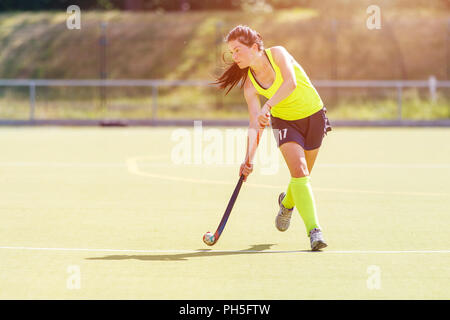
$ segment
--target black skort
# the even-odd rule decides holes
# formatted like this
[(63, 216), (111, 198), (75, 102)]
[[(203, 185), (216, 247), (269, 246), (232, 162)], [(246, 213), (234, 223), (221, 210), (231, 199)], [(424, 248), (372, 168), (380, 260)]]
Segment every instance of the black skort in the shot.
[(271, 116), (271, 124), (275, 138), (279, 148), (283, 143), (295, 141), (302, 146), (304, 150), (312, 150), (320, 147), (323, 139), (327, 132), (333, 130), (329, 121), (326, 115), (327, 110), (324, 106), (322, 109), (306, 118), (290, 121)]

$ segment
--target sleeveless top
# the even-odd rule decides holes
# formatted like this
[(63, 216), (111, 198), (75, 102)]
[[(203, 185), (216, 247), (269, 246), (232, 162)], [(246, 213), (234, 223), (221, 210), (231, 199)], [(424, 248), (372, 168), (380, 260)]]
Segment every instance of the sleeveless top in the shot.
[[(297, 86), (293, 92), (287, 97), (271, 108), (271, 114), (275, 117), (290, 121), (305, 118), (315, 113), (323, 108), (323, 103), (319, 95), (301, 66), (295, 61), (293, 64), (295, 72)], [(283, 81), (281, 71), (274, 61), (269, 47), (265, 52), (275, 73), (275, 80), (269, 88), (265, 89), (257, 82), (250, 68), (248, 68), (248, 75), (258, 93), (259, 94), (269, 99), (274, 95), (282, 83)]]

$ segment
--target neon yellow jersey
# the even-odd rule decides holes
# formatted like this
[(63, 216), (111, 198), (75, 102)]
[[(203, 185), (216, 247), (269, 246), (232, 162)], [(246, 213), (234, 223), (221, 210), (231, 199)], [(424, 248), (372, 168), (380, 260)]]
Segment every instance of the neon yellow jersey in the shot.
[[(323, 103), (319, 95), (301, 66), (295, 61), (294, 67), (297, 85), (296, 89), (287, 97), (272, 107), (271, 114), (275, 117), (287, 120), (296, 120), (308, 117), (323, 108)], [(276, 93), (283, 81), (283, 80), (280, 68), (274, 62), (270, 48), (264, 49), (273, 68), (275, 71), (275, 80), (269, 89), (263, 89), (255, 79), (249, 67), (248, 75), (258, 93), (263, 96), (269, 99)]]

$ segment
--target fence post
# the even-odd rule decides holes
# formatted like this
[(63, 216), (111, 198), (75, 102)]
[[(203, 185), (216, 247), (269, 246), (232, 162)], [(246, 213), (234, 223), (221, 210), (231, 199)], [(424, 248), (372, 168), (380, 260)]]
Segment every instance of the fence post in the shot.
[[(215, 74), (217, 77), (220, 75), (220, 71), (221, 71), (219, 63), (221, 55), (221, 52), (223, 40), (222, 29), (223, 25), (224, 25), (222, 21), (217, 21), (215, 27), (215, 59), (215, 63), (216, 67)], [(216, 92), (216, 109), (223, 109), (223, 96), (221, 92), (221, 90), (215, 90)]]
[(398, 120), (402, 120), (402, 87), (403, 87), (401, 82), (398, 82), (397, 85), (397, 118)]
[[(330, 53), (331, 54), (330, 61), (330, 72), (331, 80), (338, 80), (338, 67), (337, 63), (338, 49), (337, 45), (338, 37), (338, 21), (334, 17), (331, 21), (330, 40), (331, 44)], [(333, 86), (332, 91), (332, 104), (337, 106), (339, 98), (338, 88)]]
[(447, 21), (447, 28), (446, 47), (446, 56), (447, 68), (446, 72), (447, 80), (450, 80), (450, 17)]
[[(106, 80), (107, 76), (106, 65), (106, 61), (107, 55), (106, 57), (107, 43), (107, 23), (105, 22), (101, 22), (100, 25), (101, 30), (100, 33), (99, 45), (100, 61), (100, 79), (105, 80)], [(99, 87), (100, 93), (100, 100), (101, 108), (103, 112), (106, 112), (106, 93), (107, 89), (106, 86), (102, 85)]]
[(34, 120), (35, 116), (35, 101), (36, 97), (35, 88), (35, 84), (34, 82), (30, 82), (29, 90), (30, 100), (30, 105), (29, 120), (32, 121)]
[(152, 87), (152, 120), (156, 120), (157, 115), (158, 101), (158, 89), (157, 84), (154, 84)]
[(430, 76), (429, 79), (428, 84), (429, 82), (429, 87), (430, 99), (432, 103), (435, 103), (436, 101), (436, 90), (437, 82), (435, 77), (434, 76)]

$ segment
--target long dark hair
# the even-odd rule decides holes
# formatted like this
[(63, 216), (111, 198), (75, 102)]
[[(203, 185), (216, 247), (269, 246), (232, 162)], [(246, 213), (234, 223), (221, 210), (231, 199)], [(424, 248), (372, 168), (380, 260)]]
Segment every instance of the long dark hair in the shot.
[[(230, 87), (226, 93), (227, 95), (233, 87), (240, 82), (241, 82), (240, 88), (242, 89), (248, 74), (248, 67), (243, 69), (239, 68), (239, 66), (234, 61), (231, 65), (225, 61), (223, 53), (222, 60), (229, 66), (217, 80), (213, 84), (218, 84), (220, 89), (225, 89), (229, 86)], [(258, 51), (264, 50), (264, 46), (262, 38), (260, 34), (246, 25), (238, 25), (231, 30), (225, 38), (225, 42), (236, 40), (245, 45), (251, 47), (255, 42), (258, 46)]]

